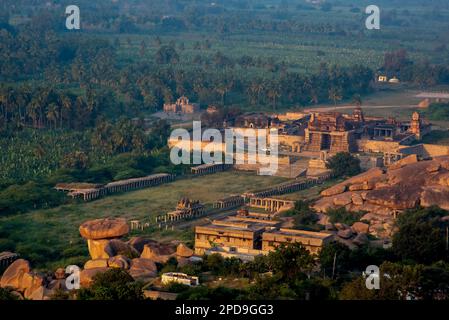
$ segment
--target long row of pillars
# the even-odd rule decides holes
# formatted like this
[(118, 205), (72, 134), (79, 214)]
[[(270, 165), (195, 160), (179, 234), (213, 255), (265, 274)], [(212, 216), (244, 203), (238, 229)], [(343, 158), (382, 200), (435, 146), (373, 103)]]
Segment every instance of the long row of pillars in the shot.
[(244, 198), (240, 196), (234, 196), (236, 197), (231, 197), (220, 200), (214, 203), (213, 207), (217, 209), (231, 208), (239, 206), (244, 204)]
[(318, 178), (312, 178), (305, 181), (299, 182), (293, 182), (289, 184), (283, 185), (259, 192), (251, 194), (251, 196), (258, 198), (264, 198), (269, 197), (275, 195), (279, 195), (283, 194), (290, 193), (306, 189), (313, 185), (319, 184), (331, 177), (331, 174), (326, 175)]
[(179, 221), (187, 219), (192, 218), (203, 216), (207, 213), (206, 212), (203, 207), (195, 210), (189, 210), (184, 213), (176, 214), (177, 215), (171, 214), (160, 215), (155, 218), (156, 223), (166, 223)]
[(267, 211), (276, 212), (287, 204), (291, 204), (294, 202), (292, 201), (283, 200), (279, 199), (261, 198), (251, 198), (250, 201), (250, 206), (255, 207), (263, 208)]
[(108, 193), (123, 192), (125, 192), (134, 189), (143, 188), (151, 186), (154, 186), (171, 181), (173, 176), (169, 175), (165, 175), (165, 176), (144, 178), (141, 179), (136, 181), (130, 181), (130, 182), (118, 185), (114, 185), (110, 186), (107, 185), (104, 187)]
[(197, 175), (212, 174), (217, 172), (221, 172), (231, 167), (233, 165), (227, 164), (212, 164), (210, 165), (201, 165), (196, 167), (192, 167), (191, 169), (191, 173)]
[(139, 180), (135, 181), (131, 181), (128, 183), (124, 183), (120, 185), (114, 185), (116, 184), (110, 186), (106, 185), (105, 187), (82, 193), (83, 200), (88, 201), (93, 200), (110, 193), (124, 192), (136, 189), (159, 185), (165, 183), (169, 182), (174, 180), (174, 176), (168, 174), (163, 176), (143, 178)]
[(1, 259), (0, 260), (0, 268), (1, 270), (5, 270), (10, 265), (18, 258), (18, 255), (14, 254), (13, 254), (11, 255), (10, 255)]

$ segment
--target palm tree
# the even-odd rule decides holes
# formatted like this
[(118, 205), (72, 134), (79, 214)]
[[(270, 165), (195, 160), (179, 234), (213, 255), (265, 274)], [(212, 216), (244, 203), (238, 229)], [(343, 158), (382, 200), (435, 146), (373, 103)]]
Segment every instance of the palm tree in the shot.
[(221, 98), (221, 102), (224, 107), (225, 104), (225, 96), (227, 92), (227, 86), (226, 84), (222, 82), (217, 85), (215, 90), (220, 94)]
[(342, 96), (341, 91), (339, 88), (331, 87), (329, 91), (329, 99), (333, 100), (334, 101), (334, 105), (336, 108), (337, 102), (342, 100)]
[(269, 97), (272, 101), (272, 105), (274, 110), (276, 109), (276, 102), (277, 98), (281, 96), (279, 86), (276, 84), (272, 84), (272, 86), (268, 89), (267, 93), (268, 99)]
[(264, 82), (260, 79), (259, 78), (256, 82), (255, 86), (257, 94), (257, 103), (260, 104), (260, 97), (261, 93), (265, 90), (265, 86)]
[(353, 103), (358, 107), (361, 107), (362, 103), (362, 99), (360, 95), (359, 94), (355, 94), (352, 99)]
[(37, 126), (38, 112), (40, 105), (39, 101), (35, 98), (33, 98), (29, 104), (27, 106), (27, 114), (32, 120), (34, 128), (35, 127)]
[(63, 95), (60, 99), (60, 126), (62, 129), (64, 114), (65, 114), (68, 122), (68, 126), (70, 123), (70, 115), (72, 108), (72, 101), (69, 96)]
[(59, 114), (57, 105), (55, 103), (51, 103), (48, 107), (47, 109), (46, 116), (47, 119), (50, 124), (50, 129), (51, 127), (51, 123), (55, 124), (54, 125), (54, 128), (56, 128), (56, 123), (59, 117)]

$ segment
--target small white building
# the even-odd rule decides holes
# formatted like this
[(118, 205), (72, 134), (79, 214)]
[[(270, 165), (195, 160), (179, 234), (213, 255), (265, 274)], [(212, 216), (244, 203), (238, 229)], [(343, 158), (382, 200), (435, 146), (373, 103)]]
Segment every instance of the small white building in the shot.
[(189, 286), (195, 286), (199, 285), (199, 278), (195, 276), (190, 276), (186, 274), (182, 273), (170, 272), (168, 273), (164, 273), (162, 276), (162, 284), (166, 285), (175, 282), (173, 283), (178, 283), (183, 284)]

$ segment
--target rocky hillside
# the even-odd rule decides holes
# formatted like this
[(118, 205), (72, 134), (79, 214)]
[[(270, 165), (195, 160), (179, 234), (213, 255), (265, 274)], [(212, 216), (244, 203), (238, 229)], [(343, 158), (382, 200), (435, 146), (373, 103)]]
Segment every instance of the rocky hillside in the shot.
[(363, 211), (368, 212), (360, 219), (369, 221), (369, 233), (382, 237), (389, 237), (393, 231), (394, 218), (404, 210), (420, 205), (426, 207), (435, 205), (449, 211), (449, 156), (437, 157), (431, 160), (419, 161), (415, 155), (410, 155), (385, 169), (375, 168), (347, 180), (321, 192), (322, 197), (312, 207), (317, 211), (325, 214), (328, 209), (344, 207), (349, 211)]

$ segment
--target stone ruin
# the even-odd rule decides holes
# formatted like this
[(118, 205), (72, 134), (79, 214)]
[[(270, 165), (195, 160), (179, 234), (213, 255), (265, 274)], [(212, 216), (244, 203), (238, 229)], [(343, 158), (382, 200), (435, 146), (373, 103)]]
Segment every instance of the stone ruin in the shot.
[[(89, 286), (97, 273), (104, 272), (112, 268), (120, 268), (128, 271), (131, 276), (136, 280), (146, 281), (157, 276), (157, 268), (156, 263), (165, 263), (172, 257), (177, 259), (179, 265), (189, 264), (194, 251), (182, 243), (162, 243), (141, 237), (134, 237), (126, 242), (120, 238), (128, 234), (129, 228), (126, 220), (121, 218), (107, 218), (87, 221), (80, 226), (79, 230), (82, 237), (87, 240), (90, 258), (85, 264), (80, 273), (80, 283), (81, 287)], [(18, 297), (35, 300), (42, 300), (49, 299), (54, 294), (56, 289), (67, 290), (65, 283), (67, 274), (64, 269), (60, 268), (53, 274), (44, 275), (32, 271), (29, 262), (23, 259), (18, 259), (7, 268), (1, 277), (0, 284), (2, 288), (10, 287)]]
[[(381, 238), (389, 238), (395, 230), (394, 225), (395, 218), (405, 210), (419, 206), (427, 207), (435, 205), (449, 211), (449, 156), (436, 157), (431, 160), (419, 161), (416, 155), (411, 155), (383, 169), (374, 168), (344, 181), (321, 192), (321, 198), (313, 205), (314, 209), (322, 215), (321, 223), (325, 225), (328, 221), (326, 214), (327, 209), (344, 207), (349, 211), (362, 211), (367, 213), (359, 220), (368, 222), (362, 228), (368, 228), (368, 233)], [(361, 227), (361, 222), (356, 224)]]

